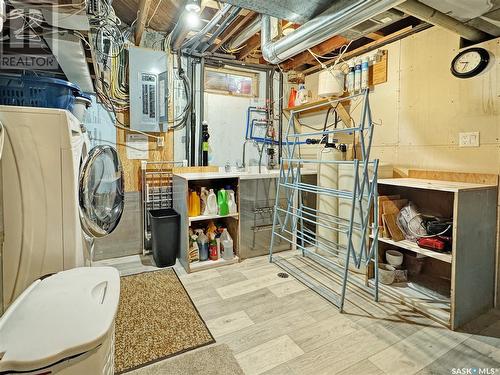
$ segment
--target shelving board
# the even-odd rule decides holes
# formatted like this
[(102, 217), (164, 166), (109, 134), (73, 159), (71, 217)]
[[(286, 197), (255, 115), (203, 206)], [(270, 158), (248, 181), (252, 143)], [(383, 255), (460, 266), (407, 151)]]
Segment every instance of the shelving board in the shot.
[(431, 180), (412, 178), (392, 178), (390, 179), (382, 179), (378, 180), (378, 185), (387, 185), (412, 188), (417, 189), (424, 189), (437, 191), (454, 192), (477, 190), (483, 190), (489, 188), (498, 188), (494, 185), (479, 184), (459, 182)]
[[(430, 293), (426, 293), (424, 288), (416, 286), (415, 282), (411, 282), (396, 283), (389, 285), (379, 283), (379, 287), (381, 292), (407, 306), (414, 308), (430, 318), (448, 327), (450, 326), (451, 308), (450, 298), (446, 297), (438, 298), (434, 295)], [(369, 284), (373, 286), (373, 279), (369, 280)], [(441, 282), (436, 278), (435, 283)]]
[(238, 263), (239, 259), (236, 255), (230, 260), (228, 260), (221, 258), (215, 261), (211, 260), (203, 261), (201, 261), (190, 263), (190, 270), (191, 272), (195, 272), (209, 269), (223, 266)]
[[(397, 241), (391, 240), (393, 239), (382, 237), (378, 237), (379, 241), (397, 247), (411, 251), (426, 256), (448, 263), (452, 264), (452, 257), (451, 253), (441, 253), (427, 249), (421, 248), (414, 242), (407, 240)], [(373, 239), (373, 235), (369, 237)]]
[(209, 220), (214, 220), (226, 218), (231, 218), (238, 219), (239, 217), (239, 213), (234, 213), (236, 214), (230, 214), (222, 216), (220, 215), (204, 215), (193, 217), (189, 217), (189, 223), (200, 221)]

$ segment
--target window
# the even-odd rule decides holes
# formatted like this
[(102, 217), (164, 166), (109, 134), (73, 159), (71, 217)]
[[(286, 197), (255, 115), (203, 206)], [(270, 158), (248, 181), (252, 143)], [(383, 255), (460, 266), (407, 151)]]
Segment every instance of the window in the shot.
[(207, 68), (205, 72), (205, 91), (226, 95), (242, 96), (249, 97), (259, 97), (258, 88), (258, 74), (256, 73), (240, 71), (241, 70), (221, 69)]

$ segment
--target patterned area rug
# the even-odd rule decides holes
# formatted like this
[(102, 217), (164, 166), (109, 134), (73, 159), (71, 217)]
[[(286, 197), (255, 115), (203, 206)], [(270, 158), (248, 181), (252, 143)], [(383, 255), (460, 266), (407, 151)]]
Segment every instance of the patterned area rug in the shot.
[(115, 373), (120, 374), (205, 345), (211, 344), (215, 341), (176, 274), (172, 269), (142, 273), (121, 278), (121, 292), (115, 330)]

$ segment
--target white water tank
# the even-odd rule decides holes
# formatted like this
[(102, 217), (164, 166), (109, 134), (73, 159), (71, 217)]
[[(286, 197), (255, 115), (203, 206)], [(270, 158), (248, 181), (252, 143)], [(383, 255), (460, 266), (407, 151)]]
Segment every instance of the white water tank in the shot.
[(345, 74), (339, 69), (333, 69), (327, 68), (320, 73), (318, 79), (318, 96), (323, 97), (337, 97), (343, 95), (344, 91), (345, 83)]

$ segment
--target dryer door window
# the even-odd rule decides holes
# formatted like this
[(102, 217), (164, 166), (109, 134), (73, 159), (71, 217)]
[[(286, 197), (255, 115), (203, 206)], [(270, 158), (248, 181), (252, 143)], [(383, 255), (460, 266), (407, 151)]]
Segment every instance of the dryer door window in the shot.
[(117, 226), (122, 216), (124, 205), (124, 180), (122, 167), (116, 150), (110, 146), (96, 146), (89, 152), (88, 156), (81, 169), (79, 184), (79, 196), (80, 216), (83, 230), (88, 236), (95, 237), (102, 237), (111, 233)]

